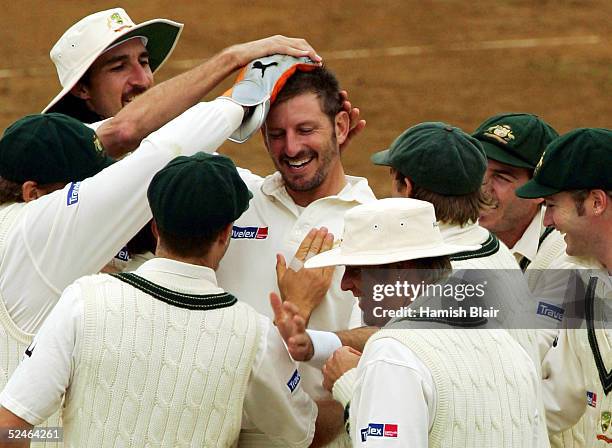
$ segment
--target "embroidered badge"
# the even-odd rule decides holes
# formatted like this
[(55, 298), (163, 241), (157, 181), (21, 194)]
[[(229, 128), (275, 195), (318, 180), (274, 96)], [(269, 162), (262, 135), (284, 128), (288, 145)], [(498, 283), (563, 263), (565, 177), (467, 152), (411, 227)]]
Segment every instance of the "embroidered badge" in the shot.
[(515, 137), (510, 126), (508, 125), (496, 125), (487, 129), (484, 134), (486, 136), (494, 139), (503, 144), (506, 144), (515, 139)]

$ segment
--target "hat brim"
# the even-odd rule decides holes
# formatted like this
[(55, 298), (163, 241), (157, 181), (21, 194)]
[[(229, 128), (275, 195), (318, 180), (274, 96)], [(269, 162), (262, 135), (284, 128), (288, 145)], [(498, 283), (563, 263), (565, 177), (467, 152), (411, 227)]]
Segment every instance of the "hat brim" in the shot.
[(373, 251), (360, 253), (346, 254), (342, 253), (342, 246), (336, 248), (317, 255), (306, 261), (304, 265), (307, 268), (315, 268), (340, 265), (357, 266), (372, 266), (416, 259), (449, 255), (466, 251), (472, 251), (480, 249), (480, 245), (465, 246), (461, 245), (442, 244), (434, 247), (415, 249), (404, 248), (398, 251), (391, 252), (387, 251), (383, 253)]
[(74, 75), (66, 84), (59, 94), (54, 97), (41, 113), (53, 112), (58, 105), (82, 77), (100, 55), (104, 53), (108, 48), (116, 44), (137, 36), (143, 36), (147, 38), (147, 50), (149, 53), (149, 62), (152, 72), (155, 73), (166, 61), (173, 51), (179, 38), (183, 28), (183, 24), (165, 19), (153, 19), (155, 20), (146, 21), (135, 26), (118, 33), (118, 37), (97, 51), (92, 53), (91, 57), (87, 59), (79, 70), (75, 71)]
[(537, 183), (533, 178), (530, 181), (515, 190), (516, 196), (523, 198), (529, 199), (546, 197), (560, 192), (561, 190), (557, 188), (547, 186)]
[(524, 161), (517, 157), (513, 156), (506, 151), (500, 147), (490, 142), (478, 139), (483, 147), (486, 155), (488, 159), (491, 159), (511, 166), (530, 169), (530, 170), (534, 170), (535, 166), (529, 163)]
[(390, 162), (389, 161), (389, 157), (390, 149), (386, 149), (373, 154), (370, 158), (370, 160), (376, 165), (391, 166)]

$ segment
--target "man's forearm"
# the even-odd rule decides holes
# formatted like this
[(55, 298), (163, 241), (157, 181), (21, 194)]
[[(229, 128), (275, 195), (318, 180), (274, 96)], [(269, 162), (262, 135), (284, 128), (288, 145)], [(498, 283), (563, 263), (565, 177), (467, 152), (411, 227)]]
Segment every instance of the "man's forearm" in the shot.
[(342, 346), (347, 346), (351, 347), (360, 352), (363, 352), (363, 350), (367, 341), (373, 334), (379, 330), (379, 327), (365, 326), (348, 330), (344, 330), (335, 332), (342, 344)]
[(334, 400), (319, 400), (317, 402), (318, 412), (315, 427), (315, 434), (312, 442), (311, 447), (318, 447), (325, 446), (337, 437), (341, 432), (344, 426), (344, 410), (341, 404)]
[(98, 129), (97, 133), (107, 153), (112, 157), (120, 157), (138, 147), (142, 139), (198, 102), (232, 72), (238, 68), (237, 61), (230, 49), (226, 49), (193, 69), (157, 85), (135, 99), (121, 110), (116, 116), (102, 124)]

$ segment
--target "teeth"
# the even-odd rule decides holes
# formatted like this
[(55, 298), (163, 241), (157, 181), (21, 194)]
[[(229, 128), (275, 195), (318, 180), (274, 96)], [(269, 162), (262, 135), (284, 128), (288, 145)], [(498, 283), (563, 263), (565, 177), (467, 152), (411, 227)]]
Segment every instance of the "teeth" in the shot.
[(295, 161), (291, 161), (287, 160), (287, 162), (290, 166), (295, 167), (300, 167), (304, 165), (309, 162), (313, 158), (306, 158), (308, 159), (303, 159)]

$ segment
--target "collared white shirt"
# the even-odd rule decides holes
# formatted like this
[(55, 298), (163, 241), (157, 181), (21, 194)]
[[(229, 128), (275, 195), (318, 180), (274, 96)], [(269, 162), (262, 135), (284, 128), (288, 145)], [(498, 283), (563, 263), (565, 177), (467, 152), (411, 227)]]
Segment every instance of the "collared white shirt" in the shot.
[[(40, 423), (58, 408), (64, 395), (69, 388), (72, 376), (78, 371), (77, 355), (80, 351), (80, 341), (84, 323), (84, 304), (80, 286), (76, 283), (68, 287), (34, 339), (31, 356), (25, 356), (0, 396), (0, 405), (32, 424)], [(258, 346), (243, 405), (243, 427), (256, 428), (265, 433), (281, 437), (285, 436), (292, 443), (302, 439), (312, 440), (317, 412), (316, 405), (303, 390), (299, 381), (292, 391), (286, 384), (295, 374), (297, 365), (290, 357), (278, 332), (269, 319), (259, 315)], [(164, 258), (157, 258), (146, 262), (136, 270), (136, 274), (159, 285), (190, 294), (214, 294), (224, 292), (217, 284), (214, 271), (207, 267), (188, 264)]]
[(525, 257), (532, 262), (535, 258), (539, 247), (539, 240), (546, 228), (543, 224), (543, 220), (545, 211), (545, 206), (541, 206), (521, 237), (510, 250), (514, 255), (518, 263)]
[[(318, 199), (300, 211), (287, 192), (281, 175), (277, 172), (263, 179), (247, 170), (239, 169), (240, 175), (254, 195), (247, 210), (235, 223), (231, 242), (217, 272), (220, 286), (255, 308), (259, 312), (270, 317), (272, 313), (269, 303), (269, 294), (274, 291), (278, 293), (277, 279), (275, 269), (277, 252), (283, 254), (287, 263), (290, 263), (303, 239), (312, 228), (326, 226), (337, 241), (342, 235), (345, 212), (355, 206), (375, 199), (366, 179), (346, 175), (346, 185), (338, 194)], [(309, 322), (309, 329), (335, 331), (349, 328), (349, 317), (356, 301), (351, 293), (341, 290), (340, 283), (345, 268), (335, 268), (330, 289), (320, 305), (313, 312)], [(321, 385), (322, 376), (318, 369), (304, 365), (303, 376), (306, 390), (315, 398), (329, 396)]]

